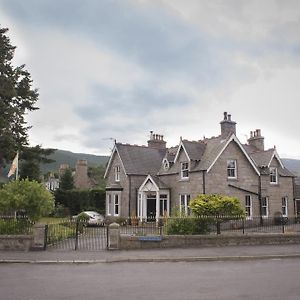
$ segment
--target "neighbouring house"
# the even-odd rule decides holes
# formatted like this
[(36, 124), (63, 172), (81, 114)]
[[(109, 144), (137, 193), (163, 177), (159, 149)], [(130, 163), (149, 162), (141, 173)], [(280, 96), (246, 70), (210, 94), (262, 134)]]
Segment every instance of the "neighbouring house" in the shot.
[(242, 144), (236, 136), (236, 123), (231, 119), (231, 115), (224, 112), (224, 118), (220, 123), (222, 132), (219, 136), (196, 141), (189, 141), (181, 138), (178, 146), (167, 148), (163, 136), (150, 132), (150, 138), (147, 146), (143, 146), (115, 143), (104, 175), (107, 180), (106, 193), (106, 216), (135, 216), (142, 218), (169, 216), (175, 207), (188, 214), (189, 201), (199, 194), (221, 194), (237, 197), (246, 211), (249, 218), (256, 216), (268, 217), (280, 213), (284, 216), (296, 216), (296, 203), (294, 197), (294, 176), (283, 164), (275, 148), (264, 150), (264, 139), (259, 128), (251, 132), (247, 144)]
[[(73, 177), (74, 181), (74, 187), (77, 189), (86, 189), (94, 187), (96, 184), (94, 180), (88, 176), (88, 163), (86, 159), (79, 159), (81, 160), (77, 160), (75, 167), (75, 171), (72, 172)], [(61, 164), (59, 170), (59, 177), (60, 177), (64, 174), (66, 170), (70, 168), (69, 164)]]
[(59, 188), (59, 179), (54, 176), (55, 175), (51, 173), (47, 179), (44, 183), (45, 187), (50, 191), (54, 191)]

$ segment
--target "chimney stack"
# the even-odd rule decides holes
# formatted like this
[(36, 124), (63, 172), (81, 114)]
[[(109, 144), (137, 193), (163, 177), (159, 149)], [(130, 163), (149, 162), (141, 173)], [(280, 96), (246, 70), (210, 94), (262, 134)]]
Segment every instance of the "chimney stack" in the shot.
[(264, 137), (261, 136), (261, 131), (260, 129), (256, 129), (256, 130), (252, 132), (251, 130), (250, 134), (250, 138), (248, 140), (248, 144), (257, 148), (257, 150), (262, 151), (264, 151)]
[(150, 139), (148, 141), (148, 146), (149, 148), (160, 149), (165, 149), (166, 147), (166, 143), (163, 138), (163, 135), (155, 134), (154, 135), (153, 131), (150, 131)]
[(220, 122), (221, 126), (221, 136), (224, 138), (226, 138), (233, 133), (236, 134), (236, 122), (235, 122), (231, 120), (231, 114), (227, 114), (227, 112), (224, 112), (224, 120)]

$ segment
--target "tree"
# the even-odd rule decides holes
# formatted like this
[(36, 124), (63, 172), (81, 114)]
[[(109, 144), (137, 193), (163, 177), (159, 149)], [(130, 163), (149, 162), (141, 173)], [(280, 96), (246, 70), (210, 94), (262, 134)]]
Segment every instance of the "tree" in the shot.
[(39, 145), (34, 146), (36, 147), (24, 147), (23, 151), (20, 154), (20, 158), (22, 161), (20, 165), (20, 178), (22, 179), (29, 178), (27, 179), (39, 181), (41, 180), (40, 163), (51, 163), (55, 161), (46, 157), (48, 156), (55, 152), (55, 149), (44, 149)]
[(106, 180), (104, 178), (105, 171), (105, 167), (101, 165), (97, 166), (88, 168), (88, 177), (92, 179), (95, 183), (95, 187), (96, 186), (100, 188), (105, 188), (106, 184)]
[(60, 181), (60, 189), (63, 190), (70, 190), (74, 189), (74, 179), (72, 173), (73, 172), (69, 169), (66, 169), (64, 173), (62, 175)]
[(225, 196), (221, 195), (215, 195), (201, 194), (191, 201), (189, 206), (191, 210), (195, 215), (200, 216), (224, 216), (228, 218), (236, 216), (244, 216), (245, 212), (242, 208), (238, 199), (234, 197)]
[(32, 111), (38, 109), (35, 104), (38, 99), (38, 94), (37, 90), (32, 88), (32, 82), (30, 74), (25, 68), (25, 65), (15, 67), (12, 65), (12, 61), (16, 47), (11, 45), (9, 37), (6, 34), (8, 30), (7, 28), (0, 28), (0, 167), (13, 158), (17, 150), (21, 150), (24, 146), (28, 145), (28, 131), (30, 128), (25, 120), (25, 116), (28, 111)]
[(41, 216), (50, 214), (54, 207), (54, 198), (52, 194), (43, 186), (39, 183), (35, 181), (30, 181), (27, 179), (23, 180), (19, 180), (11, 181), (3, 186), (3, 187), (0, 191), (0, 212), (4, 214), (7, 213), (11, 213), (17, 211), (23, 211), (30, 219), (34, 221), (38, 220)]

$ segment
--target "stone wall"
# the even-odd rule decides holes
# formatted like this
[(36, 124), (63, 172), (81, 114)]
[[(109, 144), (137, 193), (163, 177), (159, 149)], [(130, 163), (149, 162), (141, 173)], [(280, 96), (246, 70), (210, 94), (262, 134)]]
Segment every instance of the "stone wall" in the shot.
[(0, 235), (0, 250), (10, 250), (16, 251), (14, 250), (21, 251), (28, 251), (30, 250), (33, 243), (33, 236), (27, 235)]
[(120, 249), (123, 250), (144, 249), (159, 248), (181, 248), (204, 247), (236, 246), (241, 245), (247, 246), (250, 245), (269, 245), (292, 244), (300, 244), (300, 234), (288, 233), (284, 234), (259, 234), (231, 235), (214, 236), (196, 235), (179, 236), (175, 235), (169, 236), (162, 236), (160, 240), (153, 241), (149, 240), (143, 240), (143, 237), (120, 235)]

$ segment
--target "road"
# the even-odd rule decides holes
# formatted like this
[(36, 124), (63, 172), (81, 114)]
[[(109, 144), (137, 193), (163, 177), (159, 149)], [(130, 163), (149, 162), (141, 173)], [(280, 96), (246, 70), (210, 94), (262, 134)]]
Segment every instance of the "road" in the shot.
[(49, 265), (45, 264), (0, 264), (0, 300), (14, 300), (93, 299), (101, 300), (134, 299), (144, 300), (149, 299), (180, 300), (184, 299), (211, 300), (221, 299), (226, 300), (249, 299), (254, 300), (258, 299), (287, 300), (300, 298), (300, 286), (299, 281), (300, 259), (286, 259), (282, 260), (265, 260), (222, 262), (202, 262), (188, 263), (184, 262), (170, 263), (104, 263), (84, 265), (66, 264)]

